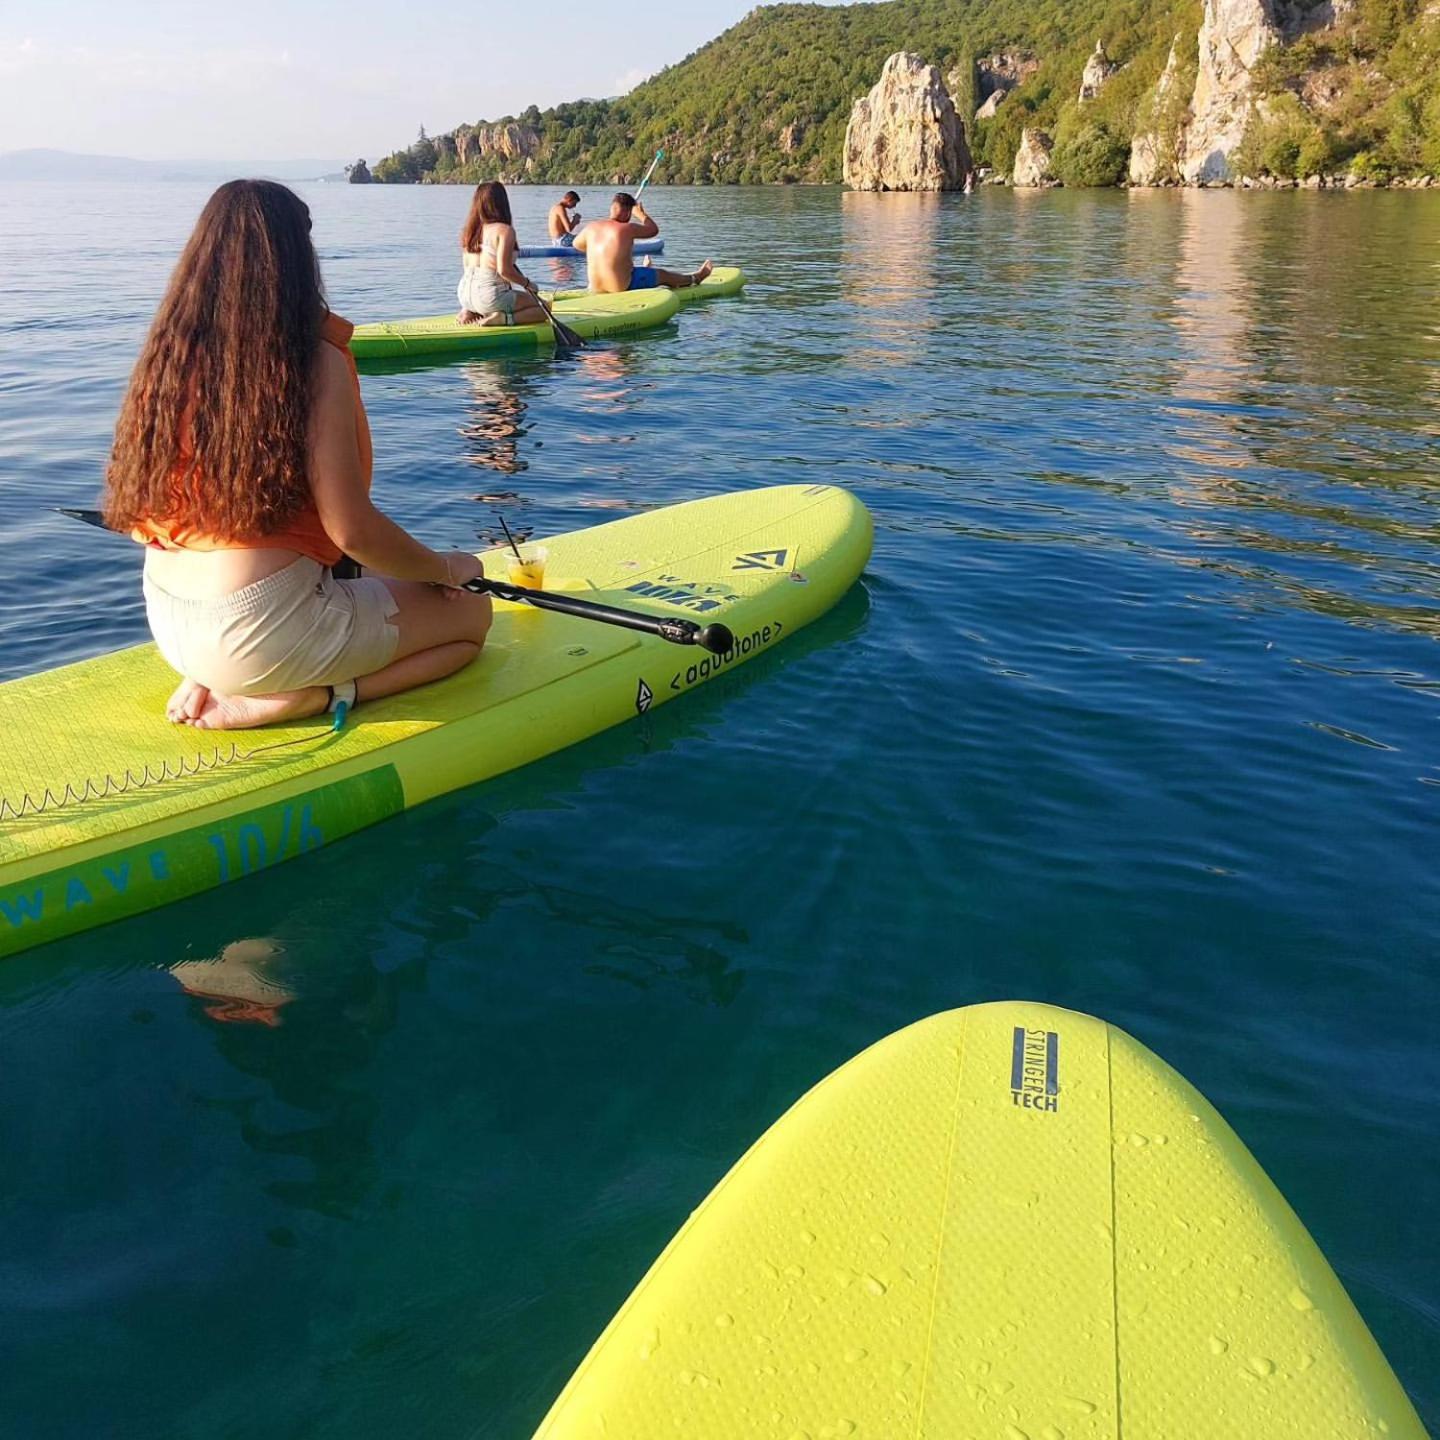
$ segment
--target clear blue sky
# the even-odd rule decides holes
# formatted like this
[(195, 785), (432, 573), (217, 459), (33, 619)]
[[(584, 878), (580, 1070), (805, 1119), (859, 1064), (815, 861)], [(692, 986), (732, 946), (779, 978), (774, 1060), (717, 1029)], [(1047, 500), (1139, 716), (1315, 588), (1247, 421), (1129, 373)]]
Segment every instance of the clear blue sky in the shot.
[(437, 133), (461, 123), (584, 96), (614, 95), (703, 44), (752, 9), (754, 0), (609, 0), (545, 0), (544, 4), (506, 4), (501, 0), (349, 0), (0, 0), (0, 151), (44, 146), (149, 159), (374, 159), (411, 139), (421, 124)]

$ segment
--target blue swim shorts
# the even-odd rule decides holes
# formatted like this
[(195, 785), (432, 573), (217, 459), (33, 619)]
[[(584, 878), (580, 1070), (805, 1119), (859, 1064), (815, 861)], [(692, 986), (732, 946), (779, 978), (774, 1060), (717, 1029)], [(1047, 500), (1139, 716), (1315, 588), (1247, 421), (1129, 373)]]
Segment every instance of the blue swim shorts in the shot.
[(649, 267), (635, 266), (632, 271), (632, 276), (628, 289), (634, 291), (656, 288), (659, 282), (655, 270)]

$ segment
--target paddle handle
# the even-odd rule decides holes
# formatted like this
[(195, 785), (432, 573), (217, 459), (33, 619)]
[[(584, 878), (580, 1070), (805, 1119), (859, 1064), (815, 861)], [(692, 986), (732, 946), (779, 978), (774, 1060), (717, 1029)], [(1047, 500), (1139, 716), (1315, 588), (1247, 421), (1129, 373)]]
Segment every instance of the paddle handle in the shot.
[(662, 617), (626, 610), (566, 594), (530, 589), (483, 577), (467, 583), (464, 588), (475, 593), (487, 593), (504, 600), (655, 635), (672, 643), (698, 646), (716, 654), (724, 654), (734, 647), (734, 638), (728, 627), (718, 623), (702, 626), (695, 621), (678, 617)]

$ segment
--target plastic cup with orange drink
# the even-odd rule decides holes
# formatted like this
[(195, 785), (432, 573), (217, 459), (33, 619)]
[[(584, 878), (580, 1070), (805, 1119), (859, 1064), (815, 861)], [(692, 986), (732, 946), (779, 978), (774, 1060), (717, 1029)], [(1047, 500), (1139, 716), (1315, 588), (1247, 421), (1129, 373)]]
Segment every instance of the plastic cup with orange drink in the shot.
[(542, 545), (526, 545), (520, 548), (518, 556), (514, 553), (507, 555), (507, 577), (510, 584), (527, 589), (539, 590), (543, 588), (548, 548)]

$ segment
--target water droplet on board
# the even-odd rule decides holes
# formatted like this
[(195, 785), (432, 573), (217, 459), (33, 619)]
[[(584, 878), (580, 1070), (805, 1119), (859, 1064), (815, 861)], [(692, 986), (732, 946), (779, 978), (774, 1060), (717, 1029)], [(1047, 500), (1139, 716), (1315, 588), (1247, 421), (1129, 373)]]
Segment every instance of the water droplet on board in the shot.
[(815, 1232), (807, 1229), (799, 1232), (799, 1238), (801, 1242), (807, 1245), (814, 1244), (817, 1238)]
[(1288, 1298), (1290, 1303), (1297, 1311), (1306, 1312), (1315, 1309), (1313, 1300), (1301, 1288), (1297, 1287), (1291, 1290)]
[(1064, 1432), (1055, 1426), (1047, 1425), (1041, 1430), (1041, 1440), (1065, 1440)]
[(1096, 1411), (1098, 1406), (1086, 1399), (1075, 1397), (1067, 1397), (1064, 1402), (1067, 1407), (1082, 1415), (1093, 1415)]
[(890, 1369), (893, 1378), (900, 1379), (911, 1369), (911, 1362), (900, 1360), (892, 1362)]
[(1008, 1380), (1000, 1380), (991, 1383), (990, 1387), (991, 1393), (998, 1397), (1003, 1396), (1007, 1394), (1014, 1389), (1014, 1383)]
[(1228, 1342), (1217, 1336), (1212, 1335), (1209, 1339), (1209, 1348), (1212, 1354), (1217, 1356), (1222, 1355), (1228, 1351)]
[(1132, 1133), (1128, 1138), (1131, 1146), (1138, 1148), (1143, 1148), (1149, 1144), (1148, 1137), (1138, 1133)]
[(868, 1274), (863, 1277), (864, 1286), (869, 1293), (875, 1296), (884, 1296), (887, 1292), (887, 1285), (872, 1274)]
[(734, 1322), (733, 1316), (727, 1313), (720, 1313), (715, 1318), (715, 1323), (717, 1327), (726, 1328), (733, 1326)]
[(648, 1361), (660, 1346), (660, 1339), (657, 1330), (651, 1329), (643, 1338), (638, 1353), (641, 1360)]
[(1249, 1364), (1252, 1371), (1262, 1378), (1268, 1378), (1274, 1374), (1276, 1368), (1273, 1360), (1263, 1356), (1251, 1357)]
[(863, 1348), (857, 1347), (853, 1347), (846, 1351), (844, 1357), (847, 1362), (852, 1363), (858, 1363), (867, 1358), (868, 1351)]
[(1005, 1431), (1006, 1440), (1030, 1440), (1028, 1434), (1014, 1425), (1006, 1424)]
[(1305, 1353), (1301, 1355), (1297, 1368), (1301, 1374), (1306, 1372), (1314, 1366), (1316, 1362), (1316, 1358), (1313, 1354)]

